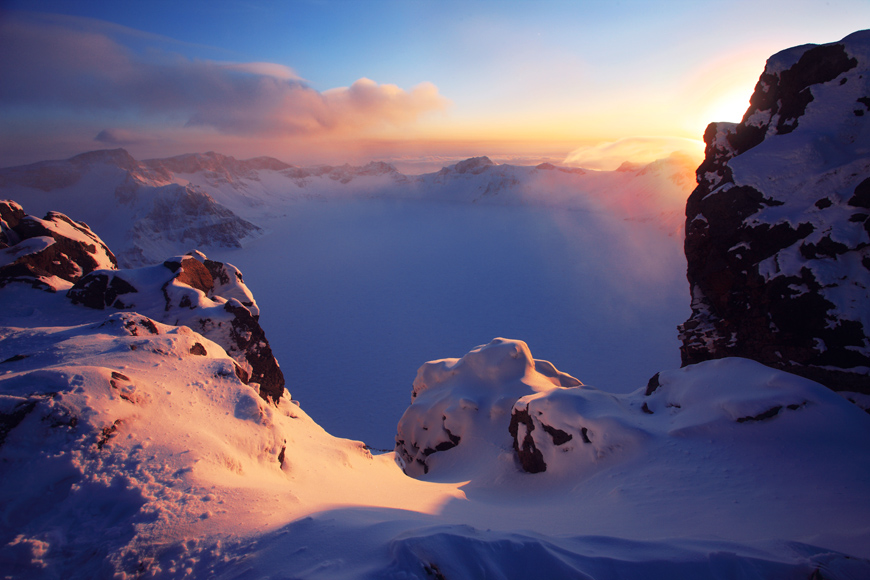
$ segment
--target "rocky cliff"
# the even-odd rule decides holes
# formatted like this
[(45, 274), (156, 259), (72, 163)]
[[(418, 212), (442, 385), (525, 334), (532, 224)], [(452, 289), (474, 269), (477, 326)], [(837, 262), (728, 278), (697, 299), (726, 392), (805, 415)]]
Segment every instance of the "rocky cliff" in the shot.
[[(259, 321), (259, 310), (238, 269), (231, 265), (211, 260), (198, 251), (166, 260), (162, 264), (135, 269), (118, 269), (113, 253), (86, 224), (74, 221), (63, 214), (51, 212), (42, 220), (26, 214), (18, 203), (0, 200), (0, 287), (23, 283), (55, 294), (63, 291), (72, 304), (98, 310), (131, 311), (168, 325), (188, 327), (217, 344), (235, 361), (235, 375), (244, 383), (256, 389), (264, 400), (277, 402), (284, 392), (285, 379)], [(201, 343), (190, 354), (205, 356), (208, 350)], [(155, 325), (150, 322), (144, 326), (150, 331)]]
[(741, 123), (712, 123), (705, 132), (706, 158), (697, 170), (697, 185), (687, 202), (685, 249), (692, 300), (692, 316), (679, 327), (683, 365), (737, 355), (816, 380), (835, 390), (870, 393), (870, 187), (870, 31), (860, 31), (834, 44), (793, 47), (769, 58)]

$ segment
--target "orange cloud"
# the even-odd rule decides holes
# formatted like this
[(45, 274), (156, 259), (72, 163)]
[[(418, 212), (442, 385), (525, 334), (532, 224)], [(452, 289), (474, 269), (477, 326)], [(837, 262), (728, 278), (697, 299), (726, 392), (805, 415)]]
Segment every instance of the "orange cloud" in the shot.
[(422, 83), (406, 91), (393, 84), (379, 85), (370, 79), (362, 78), (353, 83), (350, 87), (327, 90), (322, 95), (330, 113), (346, 126), (365, 127), (376, 123), (385, 122), (395, 125), (405, 124), (413, 121), (426, 112), (445, 109), (449, 101), (440, 95), (436, 86), (428, 82)]
[(644, 164), (667, 157), (675, 152), (683, 153), (699, 163), (703, 157), (704, 145), (702, 141), (676, 137), (631, 137), (584, 147), (575, 150), (568, 155), (564, 162), (566, 164), (596, 170), (614, 170), (625, 162)]

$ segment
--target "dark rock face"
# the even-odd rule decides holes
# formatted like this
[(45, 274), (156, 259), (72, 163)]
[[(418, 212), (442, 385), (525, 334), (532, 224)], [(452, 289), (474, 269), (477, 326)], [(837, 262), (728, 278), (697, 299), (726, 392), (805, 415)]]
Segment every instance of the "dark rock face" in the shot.
[(0, 275), (0, 287), (14, 281), (28, 283), (35, 287), (51, 291), (58, 291), (58, 281), (75, 282), (83, 275), (95, 270), (118, 267), (115, 256), (100, 239), (86, 224), (74, 221), (61, 213), (49, 212), (42, 220), (25, 214), (23, 208), (13, 201), (0, 201)]
[[(548, 462), (559, 455), (559, 451), (568, 452), (572, 450), (567, 444), (577, 438), (575, 443), (592, 444), (590, 428), (581, 425), (584, 421), (582, 414), (573, 412), (575, 421), (581, 424), (573, 434), (549, 423), (560, 420), (549, 415), (554, 408), (564, 412), (565, 408), (570, 406), (565, 404), (565, 394), (583, 396), (584, 392), (580, 386), (563, 389), (557, 389), (553, 392), (521, 398), (512, 409), (509, 431), (513, 439), (513, 447), (522, 469), (529, 473), (539, 473), (547, 470)], [(550, 405), (550, 401), (556, 401), (555, 405)]]
[(698, 185), (687, 201), (685, 250), (692, 298), (692, 316), (679, 327), (683, 365), (737, 355), (816, 380), (837, 391), (870, 392), (870, 257), (870, 231), (866, 209), (870, 204), (869, 117), (856, 115), (853, 110), (870, 94), (870, 62), (862, 58), (870, 44), (870, 32), (862, 31), (831, 45), (795, 47), (771, 57), (758, 83), (745, 116), (740, 124), (712, 123), (705, 132), (706, 158), (697, 170)]
[[(537, 473), (545, 471), (547, 467), (542, 454), (535, 444), (532, 432), (535, 428), (534, 422), (528, 412), (528, 408), (522, 409), (515, 408), (512, 413), (509, 431), (513, 439), (513, 447), (519, 461), (524, 471), (531, 473)], [(519, 434), (521, 424), (525, 427), (524, 433), (520, 438)]]
[(6, 248), (18, 242), (18, 236), (14, 230), (25, 216), (23, 209), (19, 204), (9, 200), (0, 200), (0, 248)]
[(105, 273), (96, 272), (87, 276), (75, 284), (67, 293), (67, 297), (75, 304), (81, 304), (90, 308), (101, 309), (111, 306), (120, 309), (127, 307), (120, 297), (125, 294), (135, 293), (139, 291), (122, 278)]
[[(67, 296), (73, 303), (96, 309), (113, 308), (123, 310), (133, 310), (167, 324), (187, 326), (218, 344), (240, 365), (235, 372), (244, 383), (257, 383), (261, 398), (276, 401), (283, 395), (285, 380), (258, 319), (259, 311), (238, 270), (231, 265), (209, 260), (200, 251), (195, 253), (168, 260), (160, 265), (133, 270), (95, 271), (83, 277), (68, 291)], [(201, 345), (194, 354), (205, 355), (207, 350)]]
[(271, 400), (277, 401), (283, 393), (285, 381), (283, 373), (278, 365), (264, 332), (258, 322), (258, 317), (253, 316), (250, 311), (235, 298), (231, 298), (224, 305), (224, 310), (233, 316), (229, 334), (232, 344), (226, 351), (235, 358), (234, 352), (243, 354), (245, 360), (251, 367), (250, 381), (258, 383), (260, 396), (265, 400)]

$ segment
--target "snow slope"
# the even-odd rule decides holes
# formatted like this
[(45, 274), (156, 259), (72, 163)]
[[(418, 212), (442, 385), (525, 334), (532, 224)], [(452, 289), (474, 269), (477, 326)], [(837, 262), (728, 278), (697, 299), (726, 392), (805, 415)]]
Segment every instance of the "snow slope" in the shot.
[[(443, 463), (423, 481), (406, 477), (390, 455), (372, 456), (357, 442), (330, 437), (286, 396), (271, 406), (235, 376), (232, 360), (215, 343), (185, 327), (168, 326), (133, 313), (97, 311), (72, 304), (63, 296), (12, 283), (0, 290), (4, 305), (0, 346), (0, 470), (0, 560), (4, 576), (37, 578), (147, 577), (442, 578), (500, 577), (595, 578), (861, 578), (870, 574), (870, 503), (865, 492), (870, 468), (870, 416), (819, 385), (745, 360), (725, 359), (661, 374), (648, 417), (638, 406), (645, 390), (619, 397), (579, 386), (594, 436), (607, 438), (601, 413), (613, 416), (609, 429), (634, 433), (630, 439), (616, 437), (607, 453), (586, 455), (579, 440), (543, 473), (525, 473), (514, 455), (506, 423), (499, 439), (467, 440), (470, 462)], [(467, 398), (484, 387), (499, 397), (510, 378), (556, 373), (551, 364), (534, 360), (523, 343), (502, 340), (478, 352), (514, 350), (527, 356), (486, 356), (476, 364), (452, 363), (452, 397)], [(745, 414), (797, 402), (803, 405), (771, 417), (739, 422)], [(546, 412), (546, 420), (576, 417), (577, 404)]]
[(61, 293), (50, 294), (11, 284), (2, 290), (5, 309), (0, 347), (2, 407), (0, 542), (0, 568), (10, 577), (81, 578), (109, 577), (116, 573), (182, 577), (200, 541), (205, 543), (219, 566), (220, 541), (270, 529), (326, 506), (344, 505), (425, 508), (457, 493), (428, 484), (411, 484), (386, 457), (373, 458), (359, 443), (331, 438), (285, 395), (276, 405), (265, 404), (254, 389), (238, 381), (232, 359), (216, 344), (184, 326), (168, 326), (133, 313), (108, 313), (72, 305)]

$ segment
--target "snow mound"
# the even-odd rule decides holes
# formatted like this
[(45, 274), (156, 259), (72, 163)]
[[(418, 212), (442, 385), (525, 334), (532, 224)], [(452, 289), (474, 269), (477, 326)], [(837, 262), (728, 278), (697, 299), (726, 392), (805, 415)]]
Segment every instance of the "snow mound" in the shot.
[(626, 395), (614, 395), (587, 386), (565, 389), (554, 389), (525, 396), (518, 400), (513, 409), (510, 428), (519, 461), (525, 471), (535, 473), (553, 469), (563, 472), (588, 472), (603, 464), (639, 453), (649, 453), (652, 449), (676, 437), (681, 440), (719, 438), (738, 439), (759, 437), (790, 439), (790, 431), (803, 430), (823, 434), (828, 422), (835, 419), (843, 429), (865, 430), (867, 421), (861, 412), (849, 406), (841, 397), (813, 381), (769, 368), (749, 359), (725, 358), (656, 374), (645, 388)]
[(428, 362), (421, 366), (413, 383), (412, 402), (398, 423), (396, 439), (396, 456), (407, 475), (418, 476), (438, 470), (443, 460), (454, 464), (463, 459), (480, 464), (487, 462), (487, 455), (498, 454), (510, 441), (507, 430), (511, 409), (518, 398), (528, 394), (561, 386), (570, 386), (580, 384), (575, 378), (558, 371), (549, 362), (533, 360), (527, 345), (522, 341), (497, 338), (487, 345), (478, 346), (460, 359), (446, 359)]
[(744, 359), (734, 358), (720, 359), (656, 374), (645, 388), (623, 395), (604, 392), (556, 370), (552, 363), (533, 359), (525, 342), (500, 338), (473, 350), (460, 359), (444, 359), (423, 364), (413, 384), (412, 402), (397, 425), (396, 458), (406, 473), (419, 478), (430, 474), (437, 479), (483, 478), (507, 458), (510, 464), (529, 473), (554, 472), (556, 477), (583, 478), (641, 456), (654, 456), (676, 441), (696, 440), (701, 446), (727, 439), (751, 445), (754, 440), (790, 440), (809, 435), (854, 440), (870, 435), (870, 421), (864, 412), (818, 383)]

